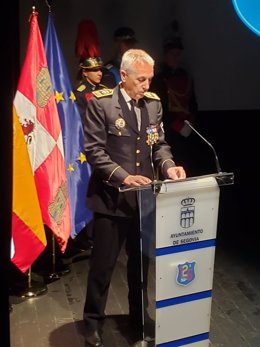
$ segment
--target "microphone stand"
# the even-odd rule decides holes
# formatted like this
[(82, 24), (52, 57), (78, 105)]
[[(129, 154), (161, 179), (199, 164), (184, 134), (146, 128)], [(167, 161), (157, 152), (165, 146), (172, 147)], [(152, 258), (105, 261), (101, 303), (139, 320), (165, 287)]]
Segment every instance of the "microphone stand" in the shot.
[(188, 120), (184, 120), (185, 124), (187, 124), (201, 139), (209, 145), (207, 146), (210, 146), (214, 154), (215, 158), (215, 162), (217, 170), (217, 171), (220, 175), (222, 172), (219, 161), (218, 157), (214, 148), (212, 144), (201, 135), (191, 124)]

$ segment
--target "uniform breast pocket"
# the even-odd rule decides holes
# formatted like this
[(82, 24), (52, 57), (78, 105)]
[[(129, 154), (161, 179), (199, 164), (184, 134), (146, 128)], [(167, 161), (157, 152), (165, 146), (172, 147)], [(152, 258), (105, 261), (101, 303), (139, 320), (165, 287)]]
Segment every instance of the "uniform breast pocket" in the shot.
[(114, 125), (108, 125), (108, 130), (107, 130), (109, 135), (119, 136), (119, 137), (123, 136), (126, 137), (130, 137), (131, 135), (130, 131), (125, 127), (127, 126), (121, 127), (117, 127)]

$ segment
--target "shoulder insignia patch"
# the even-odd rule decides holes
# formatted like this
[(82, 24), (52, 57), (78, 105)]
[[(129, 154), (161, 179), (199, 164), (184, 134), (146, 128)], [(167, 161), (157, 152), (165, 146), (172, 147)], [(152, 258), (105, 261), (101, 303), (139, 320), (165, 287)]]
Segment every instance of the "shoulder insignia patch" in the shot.
[(86, 88), (87, 87), (83, 84), (81, 84), (77, 89), (77, 91), (81, 92), (85, 90)]
[(95, 97), (100, 98), (112, 95), (113, 93), (113, 89), (99, 89), (101, 90), (97, 90), (92, 92)]
[(145, 92), (144, 95), (146, 98), (156, 100), (160, 100), (160, 98), (156, 93), (150, 92)]

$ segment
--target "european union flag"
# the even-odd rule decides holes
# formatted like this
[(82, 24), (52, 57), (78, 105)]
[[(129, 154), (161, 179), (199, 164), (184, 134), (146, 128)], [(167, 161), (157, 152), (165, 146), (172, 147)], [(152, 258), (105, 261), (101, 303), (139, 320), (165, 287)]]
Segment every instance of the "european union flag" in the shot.
[(71, 236), (73, 238), (89, 223), (92, 218), (92, 213), (86, 206), (86, 194), (91, 171), (89, 164), (87, 163), (83, 144), (84, 136), (83, 127), (78, 109), (75, 102), (76, 98), (72, 90), (71, 84), (65, 62), (58, 40), (51, 13), (49, 13), (48, 21), (44, 43), (48, 66), (59, 114), (61, 124), (67, 177), (71, 210), (72, 225)]

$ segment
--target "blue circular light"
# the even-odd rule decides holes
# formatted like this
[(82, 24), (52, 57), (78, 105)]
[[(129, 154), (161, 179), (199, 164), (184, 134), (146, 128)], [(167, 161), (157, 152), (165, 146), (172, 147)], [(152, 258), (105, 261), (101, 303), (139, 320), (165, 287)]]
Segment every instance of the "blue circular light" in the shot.
[(260, 0), (232, 0), (233, 4), (234, 7), (238, 15), (244, 24), (251, 30), (256, 34), (260, 36)]

